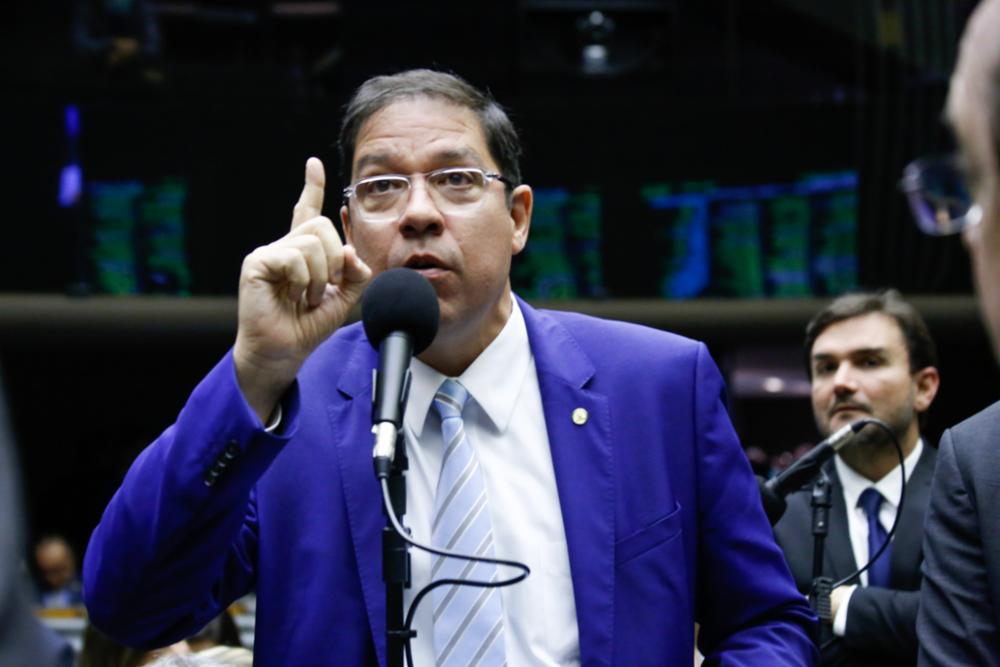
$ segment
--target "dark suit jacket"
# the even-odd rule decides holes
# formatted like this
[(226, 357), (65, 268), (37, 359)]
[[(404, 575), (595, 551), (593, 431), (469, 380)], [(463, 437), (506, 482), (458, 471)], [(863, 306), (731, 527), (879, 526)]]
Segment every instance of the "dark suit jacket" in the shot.
[[(935, 463), (936, 451), (925, 444), (923, 452), (907, 484), (903, 510), (893, 542), (890, 570), (891, 588), (859, 587), (851, 597), (844, 637), (831, 640), (822, 654), (822, 665), (864, 666), (915, 665), (917, 652), (916, 623), (921, 575), (923, 525)], [(813, 547), (811, 498), (810, 489), (789, 495), (787, 511), (775, 527), (775, 535), (784, 552), (801, 593), (808, 593), (812, 582)], [(826, 467), (831, 483), (833, 505), (830, 512), (829, 532), (824, 545), (823, 574), (838, 581), (858, 569), (850, 542), (843, 491), (832, 460)]]
[(997, 606), (1000, 601), (1000, 520), (996, 513), (1000, 507), (1000, 403), (997, 403), (943, 433), (939, 449), (938, 467), (932, 490), (927, 520), (924, 548), (926, 554), (918, 628), (921, 643), (919, 666), (953, 665), (1000, 665), (1000, 617)]

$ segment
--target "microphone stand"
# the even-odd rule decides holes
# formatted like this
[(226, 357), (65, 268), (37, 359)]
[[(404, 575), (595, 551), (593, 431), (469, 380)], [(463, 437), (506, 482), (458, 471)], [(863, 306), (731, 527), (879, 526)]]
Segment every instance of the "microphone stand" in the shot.
[[(388, 521), (382, 532), (383, 560), (383, 579), (386, 591), (386, 667), (403, 667), (405, 646), (410, 639), (416, 635), (415, 631), (405, 631), (403, 607), (404, 589), (409, 588), (411, 584), (411, 569), (409, 545), (394, 529), (386, 508), (382, 507)], [(401, 429), (396, 438), (396, 445), (392, 468), (387, 480), (392, 507), (401, 524), (406, 509), (405, 471), (409, 468), (403, 433)]]
[(811, 494), (813, 549), (812, 583), (809, 595), (810, 604), (823, 624), (821, 625), (818, 645), (821, 645), (825, 629), (832, 621), (831, 596), (833, 580), (822, 575), (824, 556), (824, 545), (829, 529), (829, 512), (832, 504), (830, 479), (825, 470), (821, 468), (814, 481)]

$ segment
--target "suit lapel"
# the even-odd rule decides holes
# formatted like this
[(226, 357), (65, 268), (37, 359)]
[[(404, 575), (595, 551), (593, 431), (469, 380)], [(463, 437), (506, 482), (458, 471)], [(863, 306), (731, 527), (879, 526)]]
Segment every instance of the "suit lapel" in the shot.
[(337, 400), (327, 407), (333, 437), (331, 443), (321, 444), (334, 449), (342, 480), (345, 502), (365, 604), (374, 641), (380, 664), (385, 664), (385, 591), (381, 568), (381, 533), (386, 521), (381, 509), (380, 492), (373, 471), (370, 453), (372, 444), (371, 423), (372, 370), (377, 364), (377, 355), (364, 338), (360, 337), (353, 351), (339, 375)]
[(858, 568), (849, 536), (847, 510), (843, 490), (835, 465), (831, 463), (825, 466), (831, 482), (832, 503), (829, 532), (825, 549), (826, 556), (824, 566), (826, 575), (838, 580), (849, 575)]
[(580, 640), (581, 663), (589, 665), (611, 665), (613, 650), (614, 591), (614, 514), (615, 492), (609, 407), (606, 397), (589, 389), (595, 372), (592, 362), (565, 329), (552, 317), (534, 310), (520, 301), (536, 366), (569, 554)]
[(892, 588), (907, 590), (917, 590), (921, 580), (920, 570), (922, 558), (923, 523), (933, 475), (936, 452), (925, 444), (923, 451), (906, 485), (903, 508), (893, 543), (890, 571), (890, 580)]

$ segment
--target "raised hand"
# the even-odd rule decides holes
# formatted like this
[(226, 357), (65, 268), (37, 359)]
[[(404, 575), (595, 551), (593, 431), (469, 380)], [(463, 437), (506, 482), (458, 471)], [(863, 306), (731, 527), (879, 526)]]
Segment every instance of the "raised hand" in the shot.
[(371, 278), (371, 270), (357, 255), (352, 246), (343, 244), (330, 219), (321, 215), (324, 195), (325, 174), (322, 162), (315, 157), (306, 162), (305, 185), (294, 209), (290, 231), (283, 237), (250, 253), (244, 260), (240, 277), (237, 338), (233, 354), (238, 380), (245, 397), (262, 421), (266, 421), (280, 398), (294, 380), (299, 369), (311, 352), (343, 323)]

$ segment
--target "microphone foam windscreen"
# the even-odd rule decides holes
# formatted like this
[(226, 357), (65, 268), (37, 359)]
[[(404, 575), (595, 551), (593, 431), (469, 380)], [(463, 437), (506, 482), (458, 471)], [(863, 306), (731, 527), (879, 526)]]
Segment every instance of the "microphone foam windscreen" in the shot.
[(362, 319), (365, 332), (371, 344), (377, 348), (385, 337), (396, 330), (409, 334), (413, 342), (413, 354), (419, 354), (432, 343), (437, 333), (439, 318), (439, 307), (436, 293), (428, 280), (416, 271), (405, 268), (394, 268), (379, 274), (366, 289), (362, 298)]

